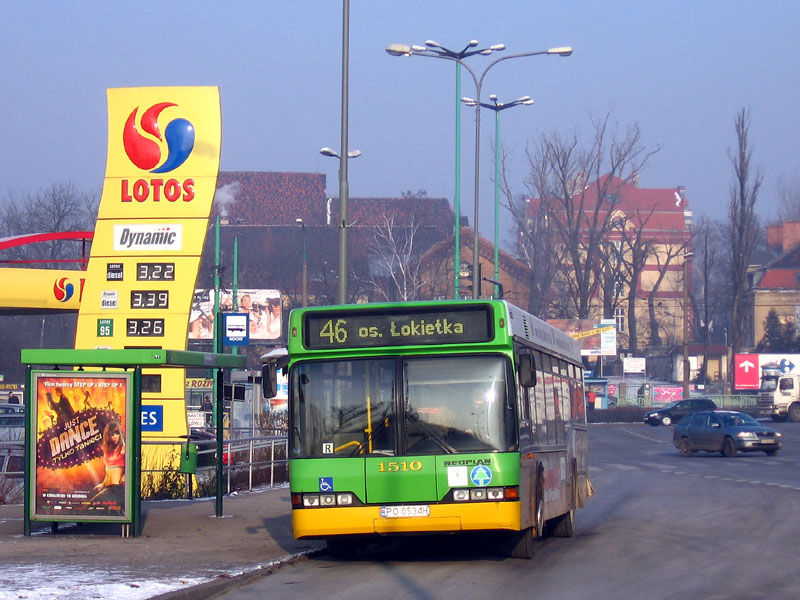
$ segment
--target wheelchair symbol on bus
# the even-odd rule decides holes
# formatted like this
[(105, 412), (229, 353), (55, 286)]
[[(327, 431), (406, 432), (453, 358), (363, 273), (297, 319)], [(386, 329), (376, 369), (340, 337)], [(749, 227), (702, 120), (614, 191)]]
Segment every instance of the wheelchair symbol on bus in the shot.
[(484, 465), (478, 465), (471, 470), (470, 479), (474, 485), (483, 487), (489, 485), (492, 480), (492, 473), (490, 469)]
[(334, 488), (333, 477), (319, 477), (319, 492), (332, 492)]

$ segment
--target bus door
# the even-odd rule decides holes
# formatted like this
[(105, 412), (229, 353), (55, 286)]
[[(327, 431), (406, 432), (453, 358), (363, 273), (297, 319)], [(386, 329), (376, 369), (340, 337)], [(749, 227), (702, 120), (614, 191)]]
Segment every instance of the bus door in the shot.
[[(392, 456), (370, 457), (366, 458), (366, 475), (367, 499), (369, 503), (435, 502), (441, 498), (437, 490), (435, 454), (446, 453), (446, 446), (442, 425), (448, 417), (448, 408), (440, 402), (431, 402), (427, 382), (421, 381), (411, 386), (405, 385), (403, 390), (397, 390), (398, 415), (403, 415), (398, 421), (398, 452)], [(397, 380), (407, 381), (405, 364)], [(413, 449), (412, 453), (408, 452), (409, 448)]]

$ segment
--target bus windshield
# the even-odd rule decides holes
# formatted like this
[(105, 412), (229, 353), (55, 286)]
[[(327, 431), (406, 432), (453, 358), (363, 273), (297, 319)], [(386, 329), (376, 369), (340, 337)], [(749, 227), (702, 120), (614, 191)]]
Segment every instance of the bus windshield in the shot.
[(483, 452), (513, 450), (515, 446), (515, 434), (513, 406), (508, 397), (506, 382), (506, 359), (494, 356), (461, 356), (440, 358), (408, 359), (404, 362), (404, 405), (406, 454)]
[[(345, 457), (367, 455), (400, 455), (447, 454), (513, 450), (516, 446), (516, 431), (513, 399), (508, 398), (507, 374), (511, 366), (503, 356), (459, 356), (458, 357), (388, 358), (298, 362), (292, 367), (290, 397), (292, 405), (292, 456), (296, 458), (325, 457)], [(397, 382), (398, 374), (402, 376), (402, 385)]]

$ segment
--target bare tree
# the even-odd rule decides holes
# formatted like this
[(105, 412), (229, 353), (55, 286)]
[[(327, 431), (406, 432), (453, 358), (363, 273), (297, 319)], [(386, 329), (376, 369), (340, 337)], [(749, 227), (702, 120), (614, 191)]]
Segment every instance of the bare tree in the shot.
[(601, 285), (596, 273), (602, 272), (603, 257), (610, 251), (606, 242), (613, 227), (615, 215), (613, 205), (619, 194), (618, 181), (631, 182), (643, 168), (655, 151), (644, 147), (638, 125), (629, 126), (622, 134), (610, 125), (611, 113), (600, 119), (592, 119), (593, 138), (585, 147), (575, 134), (565, 138), (556, 133), (544, 136), (535, 149), (528, 148), (527, 153), (531, 169), (526, 182), (532, 195), (539, 200), (535, 209), (554, 216), (548, 221), (556, 241), (564, 255), (561, 265), (561, 278), (567, 289), (574, 318), (589, 318), (593, 300)]
[(704, 360), (697, 380), (704, 383), (708, 380), (708, 355), (715, 323), (719, 330), (726, 321), (721, 306), (725, 287), (720, 280), (722, 259), (721, 252), (721, 225), (703, 217), (696, 231), (694, 239), (695, 257), (693, 263), (699, 276), (694, 283), (691, 298), (694, 313), (697, 317), (695, 321), (695, 328), (698, 333), (704, 347)]
[(394, 300), (408, 301), (418, 299), (418, 293), (424, 284), (421, 274), (421, 265), (418, 254), (417, 240), (420, 224), (415, 215), (411, 216), (408, 226), (397, 226), (394, 214), (383, 214), (381, 222), (373, 229), (373, 239), (369, 248), (370, 261), (368, 282), (377, 297), (387, 301)]
[(500, 204), (511, 213), (512, 221), (512, 236), (516, 243), (515, 252), (518, 258), (528, 267), (530, 273), (528, 287), (530, 302), (526, 309), (534, 315), (544, 319), (555, 316), (549, 307), (554, 296), (553, 291), (557, 269), (552, 236), (553, 230), (548, 224), (553, 215), (548, 215), (545, 210), (539, 210), (533, 216), (529, 216), (529, 202), (520, 194), (515, 200), (509, 181), (507, 159), (507, 152), (500, 150), (500, 178), (499, 187), (504, 198)]
[[(628, 347), (631, 353), (638, 352), (638, 319), (636, 311), (636, 306), (641, 277), (649, 258), (655, 249), (653, 242), (647, 234), (647, 225), (654, 212), (654, 208), (645, 214), (638, 210), (621, 222), (619, 226), (621, 235), (620, 262), (623, 271), (617, 275), (620, 283), (624, 282), (628, 288), (627, 300), (628, 328)], [(609, 318), (614, 316), (613, 306), (608, 306), (604, 317)]]
[[(0, 207), (0, 236), (4, 236), (70, 231), (93, 230), (96, 218), (98, 198), (94, 195), (80, 192), (71, 184), (57, 183), (32, 195), (22, 197), (8, 195)], [(75, 255), (74, 249), (69, 247), (63, 240), (18, 247), (9, 250), (7, 256), (8, 260), (33, 260), (44, 261), (38, 266), (47, 265), (45, 261), (52, 261)]]
[[(749, 128), (750, 124), (749, 111), (743, 108), (736, 117), (735, 124), (737, 147), (735, 151), (728, 151), (734, 169), (735, 179), (731, 187), (729, 209), (729, 242), (731, 250), (730, 271), (730, 280), (732, 285), (731, 302), (731, 335), (732, 356), (736, 354), (743, 345), (745, 333), (746, 305), (749, 287), (747, 270), (754, 250), (759, 240), (761, 230), (755, 208), (763, 177), (757, 170), (753, 174), (751, 164), (752, 151), (749, 147)], [(728, 376), (733, 377), (734, 369), (731, 363)]]
[(779, 211), (779, 219), (783, 221), (800, 221), (800, 173), (796, 173), (788, 178), (780, 178), (779, 183), (780, 204)]
[[(650, 347), (655, 348), (662, 347), (663, 341), (661, 334), (661, 324), (656, 305), (659, 291), (667, 279), (667, 275), (671, 272), (670, 267), (678, 257), (684, 254), (689, 245), (689, 240), (677, 239), (660, 244), (653, 251), (651, 255), (655, 261), (657, 275), (647, 299), (647, 313), (650, 324)], [(676, 292), (680, 289), (677, 285), (677, 281), (672, 281), (676, 288), (667, 291)], [(672, 343), (675, 340), (671, 338), (668, 342)], [(680, 280), (682, 286), (684, 281)]]

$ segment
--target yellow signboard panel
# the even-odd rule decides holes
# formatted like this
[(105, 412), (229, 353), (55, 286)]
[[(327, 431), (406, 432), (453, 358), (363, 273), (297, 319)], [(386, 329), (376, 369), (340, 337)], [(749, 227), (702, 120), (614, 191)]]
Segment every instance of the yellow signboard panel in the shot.
[[(108, 89), (108, 153), (106, 175), (79, 313), (75, 348), (153, 348), (186, 349), (189, 315), (214, 196), (219, 165), (221, 134), (219, 92), (217, 87), (158, 87)], [(186, 434), (183, 369), (144, 370), (143, 394), (150, 421), (142, 426), (143, 436), (167, 438)]]
[(4, 285), (0, 286), (0, 306), (22, 309), (78, 311), (84, 289), (86, 278), (86, 271), (43, 269), (3, 268), (2, 273)]

